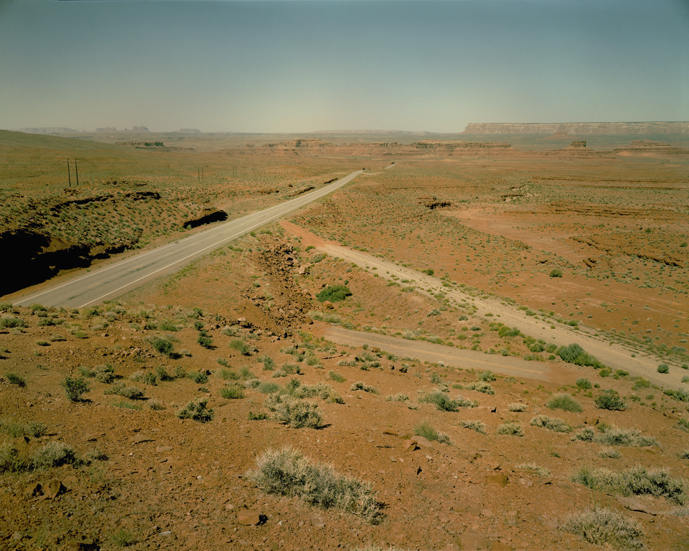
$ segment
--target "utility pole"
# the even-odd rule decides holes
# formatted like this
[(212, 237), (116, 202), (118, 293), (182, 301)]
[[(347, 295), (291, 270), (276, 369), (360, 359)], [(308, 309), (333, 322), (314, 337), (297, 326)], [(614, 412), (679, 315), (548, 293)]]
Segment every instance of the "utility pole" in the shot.
[(71, 188), (71, 176), (69, 159), (67, 159), (68, 180), (68, 187)]
[(78, 189), (79, 184), (78, 175), (78, 168), (77, 161), (75, 158), (74, 162), (75, 164), (76, 182), (76, 186)]

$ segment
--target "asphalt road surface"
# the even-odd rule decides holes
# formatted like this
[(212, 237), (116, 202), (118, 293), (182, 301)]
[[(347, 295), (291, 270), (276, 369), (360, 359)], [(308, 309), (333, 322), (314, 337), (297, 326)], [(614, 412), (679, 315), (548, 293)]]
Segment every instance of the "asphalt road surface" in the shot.
[(293, 211), (340, 188), (364, 171), (356, 171), (336, 182), (320, 189), (258, 212), (214, 227), (204, 231), (161, 247), (109, 265), (48, 289), (20, 298), (14, 304), (28, 306), (33, 303), (39, 303), (45, 306), (82, 307), (114, 299), (161, 275), (169, 274), (198, 258), (257, 228), (272, 222)]

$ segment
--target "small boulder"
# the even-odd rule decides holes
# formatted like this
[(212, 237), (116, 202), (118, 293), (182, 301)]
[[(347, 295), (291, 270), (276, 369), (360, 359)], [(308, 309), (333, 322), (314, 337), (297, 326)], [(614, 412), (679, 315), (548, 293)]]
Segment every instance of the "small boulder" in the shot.
[(67, 490), (65, 486), (60, 481), (56, 480), (52, 480), (43, 487), (43, 492), (46, 499), (54, 499), (65, 492)]
[(494, 485), (504, 487), (508, 484), (508, 476), (505, 474), (497, 474), (493, 475), (486, 475), (486, 483), (489, 485)]
[(237, 520), (240, 524), (248, 526), (255, 526), (260, 524), (266, 521), (267, 517), (255, 511), (247, 510), (246, 511), (242, 511), (237, 514)]

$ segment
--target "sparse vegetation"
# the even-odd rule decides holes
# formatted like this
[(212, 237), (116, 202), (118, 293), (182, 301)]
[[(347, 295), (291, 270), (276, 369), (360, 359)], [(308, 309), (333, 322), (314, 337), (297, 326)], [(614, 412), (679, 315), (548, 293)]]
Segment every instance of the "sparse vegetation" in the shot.
[(522, 427), (517, 423), (508, 422), (503, 424), (499, 425), (496, 432), (500, 435), (506, 435), (522, 437), (524, 436)]
[(341, 374), (331, 370), (331, 371), (328, 372), (328, 378), (336, 382), (341, 383), (346, 381), (346, 378), (342, 375)]
[(312, 462), (299, 451), (292, 448), (285, 448), (279, 451), (269, 450), (257, 459), (256, 468), (248, 473), (248, 477), (263, 491), (267, 493), (301, 498), (308, 504), (326, 508), (335, 508), (345, 512), (357, 514), (374, 524), (382, 519), (381, 507), (371, 485), (360, 480), (339, 475), (331, 466)]
[(322, 424), (322, 417), (317, 405), (304, 400), (296, 399), (289, 395), (282, 395), (278, 393), (273, 393), (268, 396), (263, 405), (273, 413), (273, 419), (281, 423), (288, 425), (292, 428), (319, 428)]
[(450, 439), (446, 434), (439, 432), (431, 425), (427, 421), (423, 421), (414, 427), (414, 431), (416, 435), (421, 436), (425, 438), (430, 441), (438, 441), (439, 443), (450, 444)]
[(26, 383), (23, 377), (14, 373), (10, 372), (9, 372), (5, 374), (5, 376), (10, 384), (21, 387), (25, 387)]
[(556, 418), (550, 418), (544, 415), (538, 415), (530, 420), (530, 425), (561, 433), (571, 432), (572, 428), (566, 421)]
[(473, 430), (481, 434), (487, 434), (485, 422), (478, 421), (474, 421), (466, 420), (461, 422), (461, 426), (468, 429)]
[(617, 391), (611, 390), (606, 390), (596, 396), (594, 400), (597, 408), (615, 411), (622, 411), (626, 409), (626, 404)]
[(561, 526), (560, 529), (577, 535), (588, 542), (595, 545), (610, 545), (619, 551), (634, 550), (644, 550), (645, 546), (642, 540), (644, 533), (639, 523), (610, 509), (597, 507), (591, 510), (569, 516)]
[(77, 402), (81, 401), (83, 395), (90, 390), (88, 383), (82, 378), (75, 378), (68, 376), (63, 380), (62, 385), (68, 399), (73, 402)]
[(193, 399), (177, 412), (177, 417), (181, 419), (192, 419), (201, 422), (208, 422), (212, 420), (215, 412), (211, 409), (207, 409), (208, 400), (204, 398), (201, 399)]
[(345, 300), (347, 297), (352, 295), (352, 293), (348, 287), (344, 285), (332, 285), (326, 287), (315, 296), (321, 302), (329, 301), (334, 303), (335, 302), (339, 302)]
[(460, 396), (456, 397), (455, 399), (451, 399), (446, 393), (440, 392), (431, 392), (421, 397), (418, 401), (434, 404), (438, 410), (452, 412), (456, 412), (462, 407), (475, 407), (474, 403)]
[(523, 403), (512, 403), (508, 405), (508, 410), (512, 412), (524, 412), (528, 409), (528, 405)]
[(239, 385), (235, 383), (225, 386), (220, 390), (220, 394), (222, 398), (229, 399), (240, 399), (244, 398), (244, 389)]
[(569, 412), (582, 412), (583, 409), (580, 403), (567, 394), (560, 394), (555, 396), (551, 399), (546, 404), (549, 409), (554, 410), (558, 409)]
[(585, 467), (578, 470), (572, 477), (572, 481), (590, 488), (612, 494), (618, 494), (626, 496), (633, 495), (650, 495), (664, 497), (681, 505), (685, 505), (689, 500), (687, 493), (687, 482), (683, 479), (671, 478), (667, 469), (647, 469), (641, 465), (622, 471), (616, 472), (602, 468), (590, 469)]

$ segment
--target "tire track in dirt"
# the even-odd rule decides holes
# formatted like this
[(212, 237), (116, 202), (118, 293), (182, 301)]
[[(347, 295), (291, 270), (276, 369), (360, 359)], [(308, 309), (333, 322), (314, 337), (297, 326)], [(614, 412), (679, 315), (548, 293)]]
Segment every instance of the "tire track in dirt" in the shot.
[(613, 370), (621, 369), (635, 376), (643, 376), (655, 384), (675, 388), (681, 388), (681, 370), (673, 370), (668, 374), (659, 374), (656, 367), (664, 360), (647, 354), (642, 357), (631, 357), (642, 352), (634, 352), (620, 344), (608, 341), (596, 336), (594, 329), (582, 326), (578, 330), (568, 326), (538, 319), (513, 306), (505, 304), (498, 299), (475, 297), (462, 289), (445, 287), (440, 279), (374, 256), (370, 254), (340, 246), (317, 237), (306, 230), (288, 222), (283, 222), (283, 227), (307, 240), (303, 244), (311, 244), (321, 252), (354, 263), (360, 267), (383, 278), (392, 280), (393, 276), (402, 279), (408, 279), (418, 292), (426, 294), (441, 292), (448, 298), (457, 302), (467, 302), (477, 309), (474, 315), (488, 321), (499, 321), (510, 327), (516, 327), (523, 333), (537, 339), (543, 339), (561, 346), (577, 343), (588, 352)]

